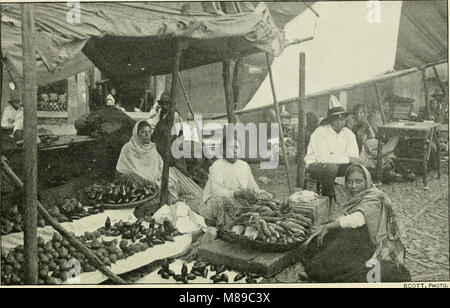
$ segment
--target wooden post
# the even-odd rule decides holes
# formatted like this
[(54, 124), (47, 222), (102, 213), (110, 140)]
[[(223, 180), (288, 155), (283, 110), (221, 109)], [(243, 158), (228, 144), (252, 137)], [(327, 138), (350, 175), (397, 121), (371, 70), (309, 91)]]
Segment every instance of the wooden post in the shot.
[(284, 141), (284, 134), (281, 122), (280, 110), (277, 99), (276, 94), (274, 83), (272, 70), (270, 61), (270, 57), (269, 53), (266, 53), (266, 58), (269, 74), (275, 109), (280, 132), (280, 141), (285, 162), (286, 173), (287, 175), (287, 180), (290, 193), (292, 194), (292, 188), (289, 175), (290, 175), (290, 171), (288, 159), (288, 155)]
[(23, 72), (23, 87), (22, 100), (24, 107), (24, 132), (23, 136), (24, 142), (24, 190), (25, 201), (23, 206), (24, 222), (24, 263), (25, 283), (32, 285), (37, 284), (38, 280), (37, 227), (37, 108), (36, 67), (36, 54), (34, 38), (34, 4), (21, 4), (21, 28), (22, 50)]
[(375, 82), (374, 86), (376, 94), (377, 100), (380, 110), (380, 111), (382, 118), (383, 124), (387, 123), (386, 122), (386, 117), (384, 112), (383, 103), (381, 97), (381, 92), (378, 84), (376, 83)]
[(194, 121), (194, 124), (197, 131), (198, 139), (199, 137), (199, 142), (202, 142), (201, 135), (202, 134), (201, 130), (198, 126), (198, 124), (195, 120), (195, 116), (188, 96), (187, 95), (180, 73), (178, 73), (178, 77), (183, 94), (188, 107)]
[(228, 119), (229, 124), (230, 123), (236, 123), (236, 118), (235, 111), (233, 107), (232, 97), (231, 80), (231, 61), (226, 59), (223, 63), (223, 75), (224, 87), (226, 103), (226, 107)]
[(426, 75), (426, 70), (424, 69), (421, 70), (422, 74), (422, 80), (424, 84), (424, 88), (425, 104), (425, 120), (427, 120), (430, 114), (429, 94), (428, 85)]
[(239, 100), (240, 92), (240, 77), (242, 73), (244, 64), (242, 59), (240, 57), (235, 63), (235, 64), (232, 83), (233, 103), (233, 109), (236, 110), (238, 109)]
[(298, 123), (297, 146), (297, 187), (303, 188), (304, 184), (305, 164), (304, 159), (306, 154), (305, 133), (305, 126), (306, 122), (305, 117), (304, 106), (305, 86), (305, 74), (306, 76), (305, 67), (305, 53), (301, 52), (299, 56), (299, 92), (298, 113)]
[(177, 74), (178, 76), (181, 53), (181, 43), (178, 39), (176, 46), (176, 49), (173, 67), (171, 82), (171, 96), (170, 109), (165, 129), (166, 141), (167, 139), (166, 146), (164, 153), (164, 161), (161, 186), (161, 191), (160, 206), (166, 205), (168, 200), (169, 168), (169, 163), (171, 159), (171, 148), (173, 137), (172, 139), (171, 131), (174, 121), (174, 115), (175, 111), (178, 81)]

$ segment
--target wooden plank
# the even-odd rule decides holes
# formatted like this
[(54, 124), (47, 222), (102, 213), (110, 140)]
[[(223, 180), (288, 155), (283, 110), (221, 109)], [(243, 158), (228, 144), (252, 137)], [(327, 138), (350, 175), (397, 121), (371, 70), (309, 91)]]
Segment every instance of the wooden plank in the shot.
[(288, 159), (288, 156), (286, 148), (284, 141), (284, 133), (282, 127), (281, 121), (280, 110), (277, 99), (276, 94), (273, 76), (271, 65), (270, 57), (269, 53), (266, 53), (266, 58), (269, 74), (273, 98), (275, 110), (276, 111), (277, 121), (279, 126), (280, 136), (280, 141), (285, 162), (285, 165), (287, 180), (288, 185), (290, 194), (293, 192), (291, 184), (289, 174), (290, 176), (290, 171)]
[(241, 77), (244, 65), (242, 58), (239, 58), (235, 63), (233, 77), (232, 83), (233, 103), (233, 110), (235, 110), (239, 107), (240, 89), (241, 89), (240, 84)]
[[(305, 134), (305, 126), (306, 124), (304, 108), (304, 101), (299, 99), (298, 106), (298, 123), (297, 146), (297, 187), (303, 188), (304, 184), (305, 166), (304, 158), (306, 153)], [(305, 53), (301, 52), (299, 56), (299, 97), (302, 98), (305, 96), (305, 74), (306, 76), (305, 67)]]
[(304, 248), (300, 247), (290, 251), (279, 253), (267, 252), (263, 252), (247, 248), (235, 243), (230, 243), (219, 239), (212, 242), (200, 246), (198, 252), (199, 258), (215, 264), (222, 264), (233, 270), (240, 272), (247, 272), (256, 273), (265, 277), (271, 277), (277, 274), (289, 266), (299, 261), (298, 257), (302, 252)]
[(380, 111), (382, 118), (383, 124), (387, 123), (386, 122), (386, 117), (384, 111), (383, 103), (381, 97), (381, 93), (378, 82), (374, 84), (377, 100), (380, 110)]
[(425, 104), (425, 110), (426, 114), (425, 115), (425, 119), (429, 119), (428, 118), (430, 114), (429, 94), (428, 84), (427, 82), (426, 71), (427, 70), (423, 69), (421, 70), (422, 74), (422, 80), (424, 84), (424, 88)]
[(23, 85), (22, 100), (24, 107), (24, 121), (23, 125), (24, 131), (23, 137), (24, 141), (24, 196), (25, 194), (23, 211), (24, 217), (24, 263), (25, 283), (32, 285), (37, 284), (38, 280), (37, 227), (37, 97), (36, 74), (36, 52), (34, 38), (34, 4), (21, 4), (21, 31), (23, 63)]
[[(168, 122), (165, 128), (165, 133), (167, 140), (172, 140), (171, 130), (174, 122), (174, 116), (176, 104), (176, 100), (178, 84), (178, 77), (179, 67), (181, 55), (181, 43), (178, 39), (177, 43), (173, 69), (171, 81), (172, 81), (171, 88), (171, 95), (170, 110), (168, 116)], [(164, 152), (164, 160), (162, 176), (161, 187), (160, 206), (167, 204), (168, 197), (169, 169), (169, 162), (171, 158), (171, 149), (172, 142), (166, 142), (166, 148)]]

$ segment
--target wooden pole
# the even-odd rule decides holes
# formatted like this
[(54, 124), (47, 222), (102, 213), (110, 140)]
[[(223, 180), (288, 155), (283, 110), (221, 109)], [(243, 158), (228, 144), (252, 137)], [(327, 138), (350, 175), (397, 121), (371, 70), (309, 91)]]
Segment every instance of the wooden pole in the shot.
[(280, 110), (277, 99), (276, 94), (274, 83), (272, 70), (270, 61), (270, 57), (269, 53), (266, 53), (266, 58), (269, 74), (271, 87), (273, 96), (274, 104), (275, 109), (280, 132), (280, 141), (282, 148), (283, 156), (285, 161), (285, 165), (287, 177), (287, 180), (290, 193), (292, 194), (292, 188), (289, 175), (290, 175), (290, 170), (288, 160), (288, 155), (284, 141), (284, 134), (281, 122)]
[(374, 83), (374, 86), (376, 94), (378, 105), (380, 109), (380, 111), (382, 118), (383, 124), (387, 123), (386, 122), (386, 117), (384, 112), (383, 103), (381, 97), (381, 92), (378, 83)]
[(424, 84), (424, 88), (425, 104), (425, 120), (427, 120), (429, 116), (430, 112), (429, 95), (428, 85), (426, 75), (426, 69), (423, 69), (421, 70), (422, 74), (422, 80)]
[(242, 73), (244, 64), (242, 59), (240, 57), (235, 63), (235, 64), (232, 83), (233, 103), (233, 110), (237, 110), (238, 109), (240, 92), (240, 77)]
[[(100, 261), (101, 260), (81, 242), (72, 235), (59, 224), (57, 220), (55, 220), (41, 204), (37, 200), (37, 208), (46, 221), (58, 232), (72, 245), (86, 257), (89, 262), (115, 283), (123, 284), (127, 283), (124, 280), (117, 276)], [(3, 169), (7, 175), (9, 175), (12, 180), (18, 188), (23, 189), (24, 185), (20, 179), (9, 166), (7, 163), (6, 159), (3, 155), (1, 158), (1, 164)]]
[(232, 97), (231, 80), (231, 61), (226, 59), (223, 63), (223, 75), (224, 87), (226, 103), (226, 107), (228, 120), (229, 123), (236, 123), (236, 118), (235, 111), (233, 107)]
[(181, 77), (180, 73), (178, 73), (178, 77), (183, 94), (186, 102), (191, 114), (194, 121), (194, 124), (196, 128), (198, 137), (199, 138), (199, 142), (202, 142), (201, 138), (201, 134), (202, 134), (201, 130), (198, 126), (198, 124), (195, 120), (195, 117), (192, 106), (191, 106), (189, 98), (185, 89), (184, 84)]
[[(298, 123), (297, 146), (297, 187), (303, 188), (304, 184), (305, 165), (304, 158), (306, 153), (305, 134), (305, 126), (306, 124), (304, 108), (304, 100), (300, 99), (298, 103)], [(301, 52), (299, 56), (299, 97), (302, 98), (305, 96), (305, 74), (306, 76), (305, 67), (305, 53)]]
[(24, 107), (24, 121), (23, 125), (24, 131), (23, 137), (24, 141), (24, 202), (23, 210), (24, 218), (24, 263), (25, 283), (32, 285), (37, 284), (38, 280), (37, 227), (37, 121), (36, 56), (34, 37), (34, 4), (21, 4), (21, 28), (22, 50), (23, 72), (23, 85), (22, 100)]
[(178, 76), (181, 54), (181, 42), (177, 40), (171, 81), (171, 97), (170, 108), (166, 124), (165, 131), (166, 139), (167, 141), (165, 145), (166, 147), (164, 153), (164, 161), (161, 186), (161, 191), (160, 206), (166, 205), (168, 200), (169, 168), (169, 163), (171, 159), (171, 147), (173, 138), (171, 134), (171, 130), (174, 122), (174, 116), (176, 104), (176, 99), (178, 84)]

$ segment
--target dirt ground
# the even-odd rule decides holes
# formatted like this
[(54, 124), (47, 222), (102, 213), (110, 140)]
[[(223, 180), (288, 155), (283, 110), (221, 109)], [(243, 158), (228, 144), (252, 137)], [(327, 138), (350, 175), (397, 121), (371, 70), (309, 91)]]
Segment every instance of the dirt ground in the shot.
[[(428, 178), (428, 189), (425, 188), (420, 177), (413, 182), (394, 183), (389, 185), (383, 184), (378, 187), (387, 193), (394, 205), (403, 242), (407, 249), (406, 264), (411, 273), (413, 281), (440, 281), (449, 279), (449, 213), (448, 190), (448, 169), (442, 168), (441, 179), (437, 179), (436, 171), (431, 171)], [(274, 193), (279, 200), (289, 195), (289, 189), (287, 183), (285, 167), (281, 165), (278, 169), (268, 170), (261, 170), (258, 165), (252, 165), (254, 176), (261, 188)], [(303, 268), (298, 264), (273, 278), (270, 282), (301, 282), (300, 272)], [(336, 190), (338, 202), (346, 199), (343, 186), (336, 185)], [(296, 181), (296, 166), (294, 165), (290, 173), (290, 179), (294, 188)], [(332, 216), (338, 216), (342, 209), (335, 203), (332, 208)], [(259, 179), (263, 176), (270, 180), (266, 185)], [(298, 272), (294, 275), (289, 275), (288, 272)]]

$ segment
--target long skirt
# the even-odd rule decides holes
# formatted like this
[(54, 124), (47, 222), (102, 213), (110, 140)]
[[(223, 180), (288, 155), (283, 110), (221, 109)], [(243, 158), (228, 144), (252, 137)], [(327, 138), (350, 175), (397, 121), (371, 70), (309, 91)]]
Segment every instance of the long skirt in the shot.
[[(370, 240), (367, 228), (366, 226), (355, 229), (339, 230), (330, 231), (324, 238), (323, 246), (318, 247), (317, 238), (312, 240), (303, 256), (303, 262), (305, 265), (305, 271), (309, 278), (314, 282), (353, 282), (358, 283), (369, 282), (368, 276), (373, 277), (370, 273), (371, 268), (366, 267), (366, 263), (373, 255), (376, 249)], [(409, 271), (403, 266), (399, 266), (392, 262), (380, 261), (380, 282), (404, 282), (411, 281), (411, 277)]]

